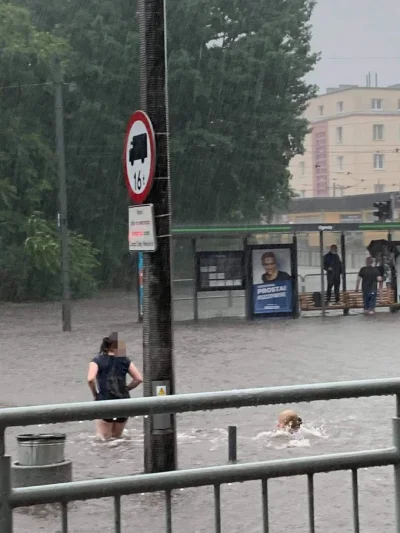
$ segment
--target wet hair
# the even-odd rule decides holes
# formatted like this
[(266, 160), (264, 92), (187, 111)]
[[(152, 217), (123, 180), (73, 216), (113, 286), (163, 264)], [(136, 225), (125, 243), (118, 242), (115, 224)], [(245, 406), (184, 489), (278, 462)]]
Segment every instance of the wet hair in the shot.
[(261, 258), (261, 263), (265, 262), (264, 261), (264, 259), (271, 258), (274, 260), (274, 261), (276, 265), (276, 256), (274, 252), (270, 251), (268, 251), (263, 254)]
[(103, 340), (100, 347), (100, 354), (105, 355), (107, 355), (110, 350), (113, 350), (117, 348), (118, 344), (118, 333), (114, 332), (109, 336), (104, 338), (103, 339)]

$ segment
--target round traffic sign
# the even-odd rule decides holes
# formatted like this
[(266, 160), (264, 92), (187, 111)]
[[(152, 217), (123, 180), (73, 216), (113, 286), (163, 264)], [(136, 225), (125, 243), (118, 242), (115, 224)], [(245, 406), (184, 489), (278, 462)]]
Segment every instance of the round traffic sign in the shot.
[(155, 139), (154, 131), (150, 120), (147, 114), (142, 111), (136, 111), (131, 117), (128, 123), (125, 137), (124, 150), (124, 170), (125, 178), (129, 194), (132, 200), (137, 204), (142, 204), (148, 196), (151, 190), (153, 183), (156, 162)]

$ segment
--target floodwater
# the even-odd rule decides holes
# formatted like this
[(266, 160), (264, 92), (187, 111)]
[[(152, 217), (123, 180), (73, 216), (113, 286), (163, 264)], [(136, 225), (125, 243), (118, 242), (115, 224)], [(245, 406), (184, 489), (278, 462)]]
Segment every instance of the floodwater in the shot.
[[(197, 323), (177, 322), (175, 326), (175, 354), (177, 389), (179, 393), (398, 376), (398, 314), (380, 313), (376, 317), (334, 316), (250, 323), (239, 318), (225, 319), (227, 302), (223, 299), (203, 303), (202, 313), (221, 317)], [(0, 388), (0, 407), (91, 400), (85, 380), (88, 362), (98, 348), (103, 335), (118, 330), (126, 339), (130, 356), (142, 369), (141, 328), (136, 322), (136, 309), (134, 299), (126, 294), (110, 294), (96, 300), (74, 303), (72, 335), (60, 332), (60, 304), (0, 305), (2, 340)], [(391, 420), (395, 407), (395, 398), (370, 398), (284, 406), (297, 409), (306, 424), (303, 434), (292, 440), (274, 430), (280, 406), (183, 414), (178, 416), (179, 468), (227, 464), (227, 429), (229, 425), (238, 425), (238, 460), (255, 461), (386, 447), (391, 445)], [(140, 472), (143, 464), (142, 419), (131, 419), (124, 439), (103, 444), (94, 439), (92, 422), (30, 427), (31, 432), (60, 431), (67, 433), (66, 457), (73, 461), (75, 480), (125, 475)], [(359, 478), (361, 532), (366, 533), (394, 533), (393, 468), (361, 470)], [(346, 533), (353, 531), (350, 472), (317, 475), (315, 481), (317, 531)], [(270, 481), (270, 533), (308, 532), (307, 480), (303, 477)], [(222, 486), (222, 527), (224, 532), (262, 532), (260, 482)], [(176, 491), (173, 495), (173, 532), (211, 533), (214, 529), (213, 490), (209, 487)], [(122, 532), (161, 533), (165, 527), (164, 494), (144, 494), (122, 498)], [(109, 498), (71, 504), (68, 530), (73, 533), (113, 532), (113, 502)], [(61, 519), (56, 507), (16, 510), (14, 533), (61, 532)], [(28, 429), (16, 428), (7, 432), (7, 452), (16, 457), (16, 435)], [(175, 318), (188, 316), (192, 303), (184, 301), (176, 305)], [(241, 311), (236, 300), (230, 312)]]

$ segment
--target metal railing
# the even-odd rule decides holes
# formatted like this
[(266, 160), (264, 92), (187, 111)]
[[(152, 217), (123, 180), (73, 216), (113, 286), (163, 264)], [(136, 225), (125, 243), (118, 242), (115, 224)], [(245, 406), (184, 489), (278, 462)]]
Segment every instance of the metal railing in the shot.
[[(396, 506), (396, 533), (400, 532), (400, 379), (382, 379), (353, 382), (331, 383), (205, 393), (178, 395), (161, 398), (156, 397), (114, 401), (67, 404), (0, 409), (0, 533), (13, 533), (13, 509), (34, 505), (61, 503), (61, 533), (68, 533), (68, 502), (109, 497), (114, 497), (114, 533), (121, 533), (121, 496), (133, 494), (164, 491), (166, 502), (166, 533), (172, 533), (172, 507), (171, 496), (173, 490), (192, 487), (214, 486), (214, 520), (216, 533), (221, 533), (221, 485), (258, 480), (261, 484), (261, 497), (263, 528), (264, 533), (270, 533), (268, 480), (273, 478), (306, 475), (308, 480), (308, 498), (309, 532), (315, 533), (314, 490), (314, 474), (350, 469), (352, 476), (353, 519), (355, 533), (360, 533), (358, 489), (358, 469), (363, 468), (394, 465), (395, 479), (394, 489)], [(176, 413), (300, 402), (378, 396), (396, 395), (396, 416), (393, 420), (393, 448), (333, 454), (308, 457), (209, 467), (153, 474), (148, 474), (21, 488), (11, 488), (11, 458), (5, 455), (5, 431), (7, 427), (89, 420), (108, 418), (151, 415), (165, 413)]]
[[(299, 274), (298, 278), (301, 283), (301, 288), (300, 292), (304, 293), (307, 292), (307, 286), (306, 288), (307, 278), (321, 278), (321, 273), (308, 273), (310, 274), (306, 274), (303, 276)], [(350, 271), (345, 273), (347, 277), (351, 276), (355, 276), (356, 277), (358, 275), (359, 271)]]

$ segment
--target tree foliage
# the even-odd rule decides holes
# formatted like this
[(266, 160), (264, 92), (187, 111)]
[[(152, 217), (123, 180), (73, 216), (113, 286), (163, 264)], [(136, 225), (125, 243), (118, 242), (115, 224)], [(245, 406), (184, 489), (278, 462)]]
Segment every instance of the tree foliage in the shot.
[[(128, 199), (122, 174), (122, 148), (125, 126), (130, 114), (139, 107), (139, 39), (136, 9), (131, 2), (101, 0), (0, 0), (0, 190), (0, 243), (6, 252), (0, 259), (0, 276), (13, 277), (13, 282), (25, 296), (34, 295), (33, 287), (26, 289), (29, 268), (35, 268), (35, 276), (48, 271), (26, 243), (34, 242), (28, 232), (34, 213), (39, 212), (43, 224), (53, 228), (57, 213), (57, 190), (53, 112), (52, 57), (56, 52), (63, 59), (66, 152), (70, 230), (86, 241), (88, 250), (99, 250), (99, 268), (95, 263), (95, 254), (82, 259), (82, 277), (89, 288), (94, 286), (86, 276), (95, 274), (102, 284), (120, 284), (121, 265), (127, 254), (126, 236)], [(313, 0), (270, 0), (264, 3), (244, 0), (168, 0), (168, 51), (173, 211), (173, 223), (208, 223), (230, 221), (258, 221), (261, 213), (268, 216), (275, 205), (284, 203), (290, 197), (290, 177), (287, 164), (294, 155), (302, 152), (307, 125), (301, 115), (315, 89), (303, 80), (318, 58), (310, 51), (310, 22)], [(49, 260), (55, 273), (58, 250), (54, 245)], [(47, 236), (53, 244), (57, 241), (53, 229)], [(73, 265), (80, 265), (81, 257), (79, 253), (73, 260)], [(20, 264), (27, 253), (30, 261)]]
[[(53, 100), (51, 79), (52, 61), (55, 53), (66, 56), (70, 51), (67, 42), (46, 32), (38, 31), (32, 23), (29, 11), (12, 3), (0, 2), (0, 228), (0, 298), (18, 300), (30, 298), (46, 298), (57, 297), (60, 293), (60, 270), (59, 241), (55, 225), (57, 213), (57, 186), (54, 147)], [(85, 240), (83, 248), (88, 251), (85, 256), (74, 253), (78, 247), (82, 248), (82, 237), (71, 234), (71, 267), (72, 283), (76, 295), (89, 294), (96, 284), (94, 270), (97, 266), (91, 243)], [(32, 217), (36, 211), (42, 211), (42, 218)]]

